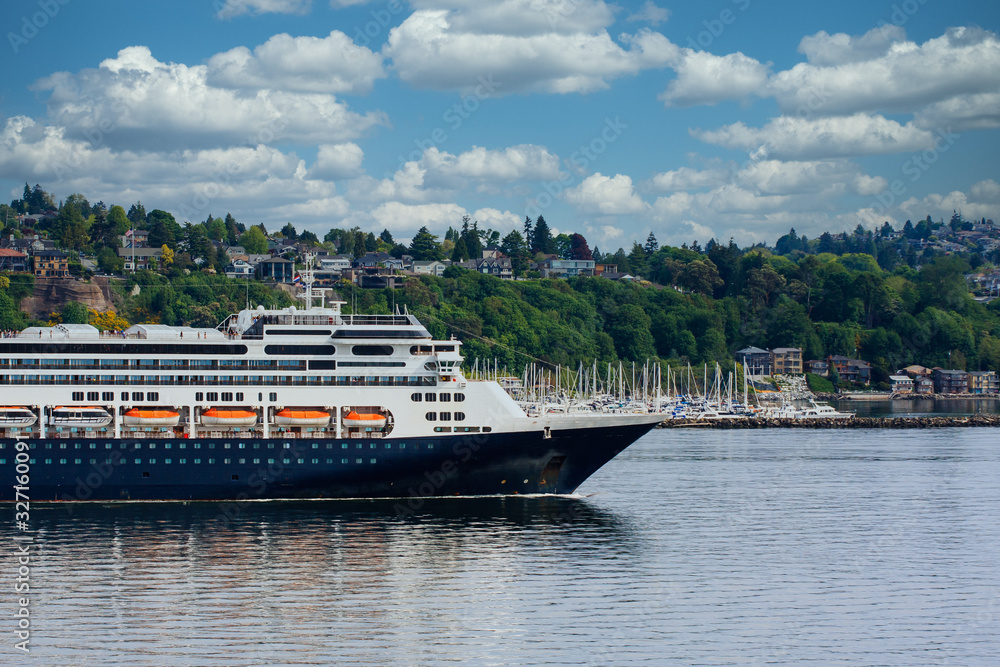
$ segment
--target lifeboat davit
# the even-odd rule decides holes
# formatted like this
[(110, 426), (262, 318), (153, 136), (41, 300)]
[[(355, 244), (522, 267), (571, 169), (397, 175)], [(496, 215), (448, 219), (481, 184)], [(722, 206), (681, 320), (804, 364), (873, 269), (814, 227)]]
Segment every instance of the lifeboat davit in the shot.
[(352, 410), (343, 418), (343, 425), (348, 428), (374, 428), (379, 429), (385, 426), (386, 422), (386, 416), (376, 413), (358, 413)]
[(66, 406), (60, 406), (53, 409), (51, 415), (51, 422), (52, 426), (69, 427), (101, 427), (110, 424), (112, 420), (111, 414), (101, 407)]
[(133, 408), (124, 413), (123, 420), (124, 424), (129, 425), (138, 425), (175, 426), (179, 423), (180, 417), (179, 413), (171, 410), (161, 409), (153, 409)]
[(0, 428), (15, 427), (27, 427), (33, 425), (37, 420), (37, 416), (29, 409), (25, 407), (0, 407)]
[(274, 419), (274, 424), (284, 426), (327, 426), (330, 422), (331, 416), (328, 412), (317, 410), (306, 410), (286, 408), (275, 413)]
[(209, 426), (217, 425), (224, 426), (250, 426), (256, 424), (258, 417), (256, 413), (252, 411), (240, 409), (227, 409), (211, 408), (202, 413), (201, 418), (202, 424)]

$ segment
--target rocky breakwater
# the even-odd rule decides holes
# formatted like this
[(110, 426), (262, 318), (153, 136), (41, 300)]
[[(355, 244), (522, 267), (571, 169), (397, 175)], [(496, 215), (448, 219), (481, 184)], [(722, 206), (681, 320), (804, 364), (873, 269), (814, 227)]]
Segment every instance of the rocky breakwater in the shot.
[(676, 419), (666, 420), (661, 424), (662, 428), (699, 427), (725, 429), (799, 428), (848, 429), (901, 429), (957, 427), (1000, 427), (1000, 415), (993, 414), (966, 416), (896, 417), (857, 417), (849, 419), (824, 419), (761, 418), (749, 417), (745, 418), (700, 420), (692, 419)]

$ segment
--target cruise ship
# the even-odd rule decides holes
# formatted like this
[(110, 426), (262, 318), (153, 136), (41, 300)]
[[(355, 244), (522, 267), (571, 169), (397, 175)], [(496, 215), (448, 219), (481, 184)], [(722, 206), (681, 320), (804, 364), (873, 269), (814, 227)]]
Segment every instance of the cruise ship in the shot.
[(307, 281), (303, 308), (246, 308), (212, 329), (139, 323), (121, 332), (104, 332), (84, 323), (29, 328), (0, 342), (0, 469), (5, 470), (0, 500), (15, 500), (15, 485), (25, 486), (32, 501), (225, 500), (309, 498), (406, 498), (452, 496), (572, 493), (593, 473), (662, 420), (664, 415), (603, 409), (566, 411), (533, 410), (515, 400), (498, 382), (465, 378), (460, 340), (436, 340), (412, 314), (366, 315), (341, 313), (345, 302), (330, 301)]

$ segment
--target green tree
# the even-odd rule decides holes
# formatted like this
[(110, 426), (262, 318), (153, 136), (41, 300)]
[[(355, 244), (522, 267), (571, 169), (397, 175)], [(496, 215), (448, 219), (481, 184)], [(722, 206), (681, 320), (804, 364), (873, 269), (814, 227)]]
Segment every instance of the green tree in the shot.
[(628, 264), (630, 268), (630, 272), (636, 275), (649, 276), (649, 269), (648, 260), (644, 248), (634, 241), (632, 249), (628, 256)]
[(529, 253), (527, 245), (521, 233), (516, 230), (513, 230), (504, 237), (501, 243), (501, 252), (511, 260), (512, 270), (515, 276), (519, 277), (523, 276), (529, 265)]
[(146, 223), (147, 219), (145, 208), (141, 202), (137, 202), (131, 206), (127, 214), (127, 217), (134, 227), (140, 228)]
[(542, 215), (539, 215), (535, 223), (534, 229), (531, 235), (532, 251), (537, 253), (550, 254), (554, 252), (554, 240), (550, 228)]
[(175, 248), (178, 239), (182, 236), (182, 229), (170, 213), (162, 210), (157, 209), (150, 212), (148, 216), (149, 232), (148, 242), (150, 247), (158, 247), (165, 244)]
[(651, 256), (658, 250), (659, 246), (655, 236), (651, 230), (644, 246), (644, 250), (647, 256)]
[(119, 274), (123, 272), (124, 262), (118, 255), (116, 251), (109, 247), (105, 247), (97, 252), (96, 259), (99, 270), (108, 274)]
[(426, 226), (420, 228), (412, 240), (409, 249), (411, 254), (415, 260), (424, 261), (437, 260), (441, 259), (441, 249), (437, 236), (430, 233)]
[(654, 342), (650, 329), (651, 320), (644, 310), (635, 304), (626, 304), (612, 317), (606, 330), (614, 341), (619, 358), (635, 361), (643, 361), (648, 358), (655, 356)]
[(456, 263), (465, 261), (469, 259), (469, 254), (464, 238), (459, 238), (455, 243), (450, 257), (451, 261)]
[(249, 254), (263, 254), (267, 252), (268, 244), (267, 239), (265, 235), (258, 226), (251, 226), (239, 239), (241, 245)]

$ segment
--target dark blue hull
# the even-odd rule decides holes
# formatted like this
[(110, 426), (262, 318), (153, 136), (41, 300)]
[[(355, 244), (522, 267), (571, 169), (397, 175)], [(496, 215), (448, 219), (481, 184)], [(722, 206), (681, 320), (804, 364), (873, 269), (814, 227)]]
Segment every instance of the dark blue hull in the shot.
[(19, 471), (15, 439), (0, 440), (0, 501), (14, 501), (19, 474), (27, 474), (28, 483), (22, 492), (32, 501), (187, 500), (234, 500), (330, 498), (405, 498), (407, 506), (419, 505), (422, 498), (451, 495), (573, 493), (589, 476), (653, 427), (654, 423), (637, 425), (555, 431), (548, 438), (541, 433), (495, 433), (416, 438), (330, 440), (306, 439), (284, 441), (231, 438), (191, 440), (28, 440), (28, 472)]

